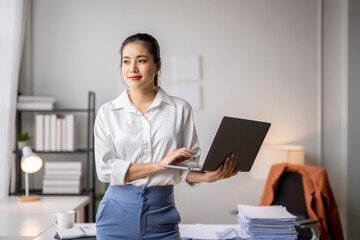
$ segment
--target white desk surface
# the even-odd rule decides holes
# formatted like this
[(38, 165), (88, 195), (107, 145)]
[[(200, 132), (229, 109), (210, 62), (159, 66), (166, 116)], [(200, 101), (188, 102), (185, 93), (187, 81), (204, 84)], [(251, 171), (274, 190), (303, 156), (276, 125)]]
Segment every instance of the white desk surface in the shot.
[[(7, 239), (30, 239), (27, 237), (37, 237), (48, 229), (52, 227), (52, 214), (59, 211), (66, 210), (73, 210), (78, 211), (84, 208), (88, 204), (90, 203), (90, 196), (41, 196), (40, 201), (28, 202), (17, 202), (17, 196), (8, 196), (10, 197), (0, 200), (0, 240), (1, 239), (6, 239), (1, 236), (13, 236)], [(21, 238), (22, 235), (25, 238)]]
[[(238, 224), (179, 224), (179, 227), (180, 233), (183, 237), (183, 233), (189, 234), (189, 230), (194, 234), (190, 234), (193, 238), (202, 239), (217, 239), (216, 234), (216, 232), (222, 232), (230, 228), (238, 229)], [(53, 227), (47, 228), (49, 229), (41, 234), (41, 235), (34, 239), (35, 240), (49, 240), (54, 239), (57, 229), (55, 225), (51, 226)], [(205, 235), (204, 231), (208, 231)]]

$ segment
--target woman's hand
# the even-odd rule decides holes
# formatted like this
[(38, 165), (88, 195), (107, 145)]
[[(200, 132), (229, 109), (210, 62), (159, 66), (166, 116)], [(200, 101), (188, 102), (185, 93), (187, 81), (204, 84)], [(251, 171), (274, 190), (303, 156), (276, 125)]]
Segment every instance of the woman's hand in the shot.
[(190, 158), (194, 158), (195, 151), (192, 150), (187, 148), (182, 148), (180, 149), (175, 149), (169, 152), (165, 158), (158, 162), (144, 163), (132, 163), (129, 168), (125, 176), (125, 182), (127, 182), (142, 178), (148, 176), (152, 174), (157, 173), (168, 170), (169, 168), (162, 167), (157, 164), (178, 164)]
[(236, 154), (231, 154), (231, 156), (226, 158), (224, 165), (220, 166), (216, 171), (211, 171), (204, 173), (203, 178), (204, 176), (204, 182), (208, 182), (208, 183), (217, 181), (223, 179), (229, 178), (236, 175), (239, 171), (240, 173), (240, 169), (234, 171), (236, 167), (237, 160), (237, 156), (234, 155)]
[(178, 149), (175, 149), (169, 152), (166, 157), (162, 159), (159, 163), (160, 164), (178, 164), (188, 159), (193, 158), (191, 159), (195, 158), (192, 156), (196, 153), (194, 151), (188, 148), (182, 148)]

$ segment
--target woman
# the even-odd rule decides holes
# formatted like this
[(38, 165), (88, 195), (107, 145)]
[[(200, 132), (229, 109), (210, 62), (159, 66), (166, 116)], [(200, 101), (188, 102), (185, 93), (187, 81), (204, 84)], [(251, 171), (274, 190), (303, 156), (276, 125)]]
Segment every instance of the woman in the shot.
[(185, 101), (176, 97), (169, 96), (162, 88), (158, 87), (158, 74), (161, 68), (160, 49), (157, 40), (148, 34), (136, 34), (129, 37), (124, 41), (120, 50), (122, 74), (128, 87), (118, 98), (102, 105), (97, 114), (94, 130), (95, 138), (95, 155), (97, 175), (100, 181), (111, 183), (99, 206), (96, 218), (97, 234), (97, 240), (126, 239), (180, 239), (178, 228), (180, 217), (174, 205), (173, 185), (183, 181), (191, 185), (201, 182), (212, 182), (236, 175), (240, 171), (234, 171), (236, 163), (236, 157), (232, 155), (225, 160), (224, 165), (212, 172), (195, 172), (191, 171), (165, 168), (158, 165), (191, 161), (198, 162), (200, 153), (199, 144), (195, 129), (191, 106)]

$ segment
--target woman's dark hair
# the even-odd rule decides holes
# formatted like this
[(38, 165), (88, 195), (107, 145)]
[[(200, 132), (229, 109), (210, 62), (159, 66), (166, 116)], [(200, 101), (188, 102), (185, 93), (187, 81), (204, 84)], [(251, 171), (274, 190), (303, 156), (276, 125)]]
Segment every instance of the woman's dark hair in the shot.
[[(122, 67), (123, 50), (125, 46), (129, 43), (135, 42), (138, 41), (142, 43), (153, 57), (155, 64), (156, 64), (160, 63), (161, 59), (160, 58), (160, 48), (158, 43), (156, 39), (152, 36), (148, 34), (144, 33), (137, 33), (125, 39), (125, 40), (122, 44), (120, 49), (121, 61), (121, 65)], [(157, 88), (158, 84), (158, 73), (157, 73), (154, 78), (154, 84)]]

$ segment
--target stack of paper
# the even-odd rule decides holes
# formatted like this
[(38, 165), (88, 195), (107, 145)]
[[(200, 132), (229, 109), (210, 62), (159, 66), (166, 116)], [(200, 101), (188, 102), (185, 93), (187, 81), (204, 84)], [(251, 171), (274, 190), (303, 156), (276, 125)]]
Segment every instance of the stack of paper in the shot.
[(285, 239), (292, 240), (297, 238), (297, 233), (295, 229), (294, 224), (296, 217), (288, 212), (285, 207), (281, 206), (260, 206), (238, 205), (238, 219), (241, 230), (240, 232), (243, 238), (248, 239), (277, 239), (281, 240)]

